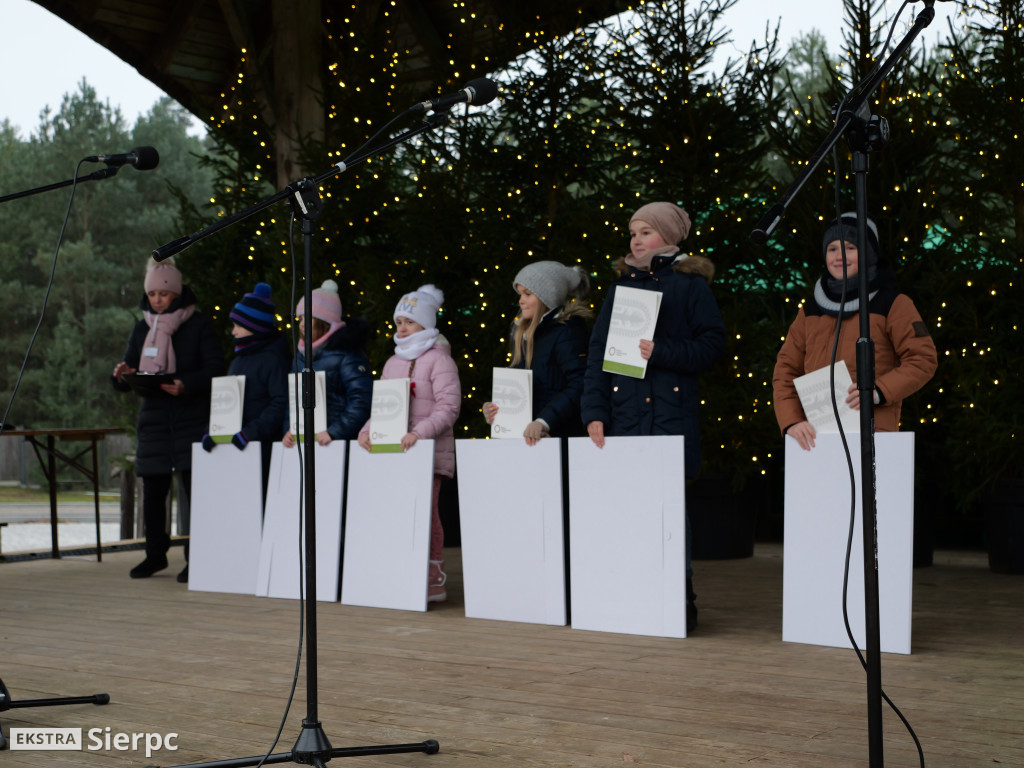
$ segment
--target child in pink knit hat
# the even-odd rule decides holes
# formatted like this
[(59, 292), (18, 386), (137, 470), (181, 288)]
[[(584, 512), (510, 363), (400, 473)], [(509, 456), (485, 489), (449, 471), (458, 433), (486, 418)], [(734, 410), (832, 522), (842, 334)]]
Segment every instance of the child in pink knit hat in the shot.
[[(326, 445), (335, 439), (356, 439), (360, 428), (369, 416), (372, 397), (372, 372), (365, 352), (369, 331), (369, 323), (361, 318), (344, 318), (337, 283), (331, 279), (323, 280), (321, 287), (312, 291), (312, 309), (310, 313), (312, 325), (312, 370), (326, 373), (326, 399), (327, 429), (316, 436), (319, 445)], [(299, 335), (293, 372), (301, 372), (306, 365), (305, 332), (307, 315), (303, 296), (296, 305)], [(296, 439), (290, 428), (290, 413), (285, 423), (286, 433), (282, 441), (286, 447), (293, 447)]]

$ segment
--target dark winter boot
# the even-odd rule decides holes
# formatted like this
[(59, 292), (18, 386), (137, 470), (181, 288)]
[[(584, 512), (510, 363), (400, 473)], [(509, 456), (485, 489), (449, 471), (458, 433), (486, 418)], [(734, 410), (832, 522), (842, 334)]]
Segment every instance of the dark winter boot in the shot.
[(686, 579), (686, 624), (687, 634), (691, 633), (696, 629), (698, 622), (697, 620), (698, 610), (695, 604), (696, 595), (693, 590), (691, 579)]

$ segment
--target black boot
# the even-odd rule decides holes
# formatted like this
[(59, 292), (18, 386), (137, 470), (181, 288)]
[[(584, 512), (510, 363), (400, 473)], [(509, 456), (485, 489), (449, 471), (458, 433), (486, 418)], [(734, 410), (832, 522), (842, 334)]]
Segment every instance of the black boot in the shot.
[(147, 555), (144, 561), (135, 567), (130, 572), (130, 577), (134, 579), (143, 578), (147, 578), (159, 571), (167, 568), (168, 566), (166, 555)]
[(176, 579), (178, 583), (188, 584), (188, 574), (189, 573), (188, 564), (186, 564), (185, 568), (177, 575)]
[(686, 624), (687, 634), (691, 633), (696, 629), (698, 622), (697, 620), (698, 610), (695, 604), (696, 595), (693, 590), (691, 578), (686, 580), (686, 589), (687, 593), (686, 600)]

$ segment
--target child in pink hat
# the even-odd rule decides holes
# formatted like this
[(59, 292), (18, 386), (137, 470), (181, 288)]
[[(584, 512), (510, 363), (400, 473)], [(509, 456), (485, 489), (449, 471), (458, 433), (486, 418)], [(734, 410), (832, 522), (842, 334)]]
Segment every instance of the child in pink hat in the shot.
[[(321, 287), (312, 291), (312, 312), (306, 313), (304, 297), (297, 303), (295, 314), (298, 318), (299, 339), (293, 372), (301, 372), (306, 365), (305, 330), (307, 321), (312, 322), (312, 370), (326, 373), (326, 403), (327, 429), (315, 435), (319, 445), (327, 445), (333, 440), (354, 439), (369, 416), (372, 397), (372, 372), (365, 352), (369, 331), (369, 323), (361, 318), (344, 318), (337, 283), (331, 279), (323, 280)], [(295, 445), (295, 437), (291, 429), (290, 414), (285, 423), (286, 433), (282, 441), (287, 448)]]

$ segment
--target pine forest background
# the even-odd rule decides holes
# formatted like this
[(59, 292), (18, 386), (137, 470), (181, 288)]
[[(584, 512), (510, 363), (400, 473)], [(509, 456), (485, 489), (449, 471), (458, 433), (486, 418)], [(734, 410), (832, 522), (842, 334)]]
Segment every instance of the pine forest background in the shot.
[[(508, 328), (518, 308), (511, 281), (520, 266), (540, 258), (580, 264), (592, 275), (594, 308), (600, 307), (616, 259), (626, 251), (629, 213), (650, 200), (672, 200), (688, 209), (695, 223), (684, 248), (710, 257), (718, 269), (712, 286), (726, 321), (730, 347), (724, 361), (702, 377), (703, 476), (726, 477), (779, 511), (783, 443), (771, 407), (771, 371), (785, 332), (822, 268), (821, 234), (837, 210), (855, 207), (848, 147), (842, 141), (799, 193), (768, 245), (754, 245), (749, 232), (796, 177), (833, 126), (832, 108), (877, 63), (888, 28), (877, 1), (845, 0), (844, 45), (831, 52), (816, 32), (801, 37), (785, 51), (774, 38), (722, 66), (711, 59), (730, 34), (720, 17), (739, 0), (667, 0), (557, 38), (524, 40), (521, 56), (490, 75), (501, 87), (490, 107), (454, 108), (452, 121), (322, 184), (323, 212), (316, 222), (314, 286), (329, 276), (339, 281), (345, 314), (364, 316), (375, 328), (369, 356), (378, 370), (392, 351), (390, 317), (399, 295), (429, 281), (446, 291), (440, 324), (459, 362), (465, 398), (456, 436), (486, 436), (480, 405), (489, 398), (492, 367), (508, 364)], [(978, 509), (997, 478), (1024, 478), (1019, 370), (1024, 369), (1024, 345), (1019, 332), (1024, 248), (1024, 96), (1016, 85), (1024, 68), (1024, 9), (1017, 0), (957, 6), (970, 20), (959, 32), (950, 24), (937, 46), (920, 39), (873, 96), (871, 112), (889, 120), (893, 141), (871, 157), (868, 204), (880, 227), (881, 248), (932, 331), (941, 359), (935, 380), (904, 404), (902, 429), (917, 432), (918, 508), (941, 522), (940, 542), (971, 546), (979, 539)], [(0, 195), (74, 176), (73, 159), (121, 146), (158, 146), (162, 160), (155, 171), (122, 170), (116, 179), (79, 185), (67, 224), (46, 311), (7, 424), (37, 427), (133, 425), (135, 402), (114, 393), (107, 380), (139, 312), (143, 273), (150, 250), (256, 203), (276, 191), (272, 127), (263, 124), (242, 81), (203, 139), (188, 134), (188, 114), (167, 98), (131, 126), (84, 81), (24, 137), (5, 120), (0, 126)], [(271, 283), (283, 327), (291, 327), (292, 279), (303, 258), (299, 228), (289, 229), (289, 206), (282, 203), (190, 247), (175, 259), (206, 312), (223, 328), (225, 357), (230, 354), (228, 310), (257, 280)], [(68, 194), (52, 192), (0, 205), (0, 280), (5, 320), (0, 329), (0, 391), (6, 407), (39, 319)], [(323, 77), (326, 140), (302, 144), (305, 167), (319, 172), (346, 157), (395, 114), (389, 104), (416, 103), (424, 94), (403, 94), (370, 53), (395, 47), (382, 24), (364, 24), (362, 41), (328, 35), (329, 72)], [(451, 90), (469, 79), (452, 72)]]

